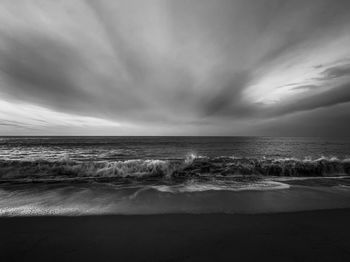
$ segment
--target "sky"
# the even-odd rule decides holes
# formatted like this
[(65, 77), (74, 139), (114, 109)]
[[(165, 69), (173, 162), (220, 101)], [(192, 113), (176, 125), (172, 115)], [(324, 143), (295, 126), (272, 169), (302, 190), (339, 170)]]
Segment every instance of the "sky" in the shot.
[(219, 135), (308, 136), (349, 136), (350, 126), (350, 0), (121, 0), (0, 0), (0, 135)]

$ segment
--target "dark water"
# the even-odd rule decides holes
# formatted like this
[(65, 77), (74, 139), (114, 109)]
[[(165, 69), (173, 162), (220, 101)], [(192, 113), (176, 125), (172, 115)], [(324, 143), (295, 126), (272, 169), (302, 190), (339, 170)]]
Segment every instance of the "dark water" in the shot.
[(0, 142), (0, 215), (77, 214), (124, 213), (213, 212), (255, 212), (341, 207), (350, 206), (350, 182), (348, 178), (350, 174), (350, 139), (326, 138), (282, 138), (260, 137), (1, 137)]
[(182, 159), (191, 154), (210, 157), (231, 156), (253, 158), (297, 158), (301, 159), (305, 158), (336, 157), (342, 159), (350, 157), (350, 139), (324, 138), (292, 138), (254, 137), (2, 137), (0, 140), (0, 157), (3, 159), (38, 159), (57, 160), (63, 157), (68, 157), (73, 160), (116, 160), (139, 159)]

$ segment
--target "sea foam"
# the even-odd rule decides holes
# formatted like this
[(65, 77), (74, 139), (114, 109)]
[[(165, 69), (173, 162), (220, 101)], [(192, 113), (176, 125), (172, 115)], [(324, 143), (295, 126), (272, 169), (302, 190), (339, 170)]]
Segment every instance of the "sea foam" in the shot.
[(211, 158), (190, 156), (182, 160), (176, 160), (140, 159), (120, 161), (76, 161), (65, 159), (57, 161), (37, 160), (33, 161), (5, 160), (0, 161), (0, 181), (44, 182), (65, 181), (107, 180), (110, 179), (134, 179), (139, 180), (152, 178), (155, 179), (187, 179), (210, 176), (211, 177), (226, 177), (242, 175), (247, 176), (311, 177), (327, 176), (350, 175), (350, 159), (345, 159), (341, 160), (336, 158), (322, 158), (314, 160), (307, 159), (301, 160), (292, 158), (286, 159), (265, 159), (243, 158), (221, 157)]

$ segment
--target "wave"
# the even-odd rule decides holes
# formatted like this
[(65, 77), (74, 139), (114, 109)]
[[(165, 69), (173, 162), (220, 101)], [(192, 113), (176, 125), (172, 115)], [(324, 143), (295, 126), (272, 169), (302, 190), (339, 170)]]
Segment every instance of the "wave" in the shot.
[(0, 181), (25, 181), (30, 182), (72, 180), (91, 180), (126, 179), (148, 179), (153, 178), (160, 179), (183, 179), (213, 177), (248, 176), (309, 177), (323, 176), (346, 175), (350, 175), (350, 159), (322, 158), (313, 160), (309, 159), (302, 160), (293, 158), (277, 159), (266, 159), (223, 157), (210, 158), (191, 155), (185, 159), (181, 160), (144, 160), (140, 159), (121, 161), (96, 161), (87, 162), (75, 161), (68, 159), (64, 159), (57, 161), (37, 160), (33, 161), (13, 160), (0, 160)]
[(286, 189), (290, 187), (289, 185), (280, 182), (270, 181), (259, 181), (248, 183), (249, 182), (226, 181), (222, 181), (200, 182), (192, 180), (182, 184), (170, 185), (158, 185), (150, 187), (160, 192), (175, 193), (202, 192), (205, 191), (233, 191), (237, 192), (242, 191), (262, 191), (267, 190)]

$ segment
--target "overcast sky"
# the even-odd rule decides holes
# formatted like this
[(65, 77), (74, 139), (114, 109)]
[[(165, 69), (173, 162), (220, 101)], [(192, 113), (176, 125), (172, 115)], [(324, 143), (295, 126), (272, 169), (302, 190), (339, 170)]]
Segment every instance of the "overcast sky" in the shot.
[(349, 135), (350, 128), (350, 0), (133, 0), (94, 0), (88, 1), (64, 0), (0, 0), (0, 135), (254, 135), (295, 136)]

